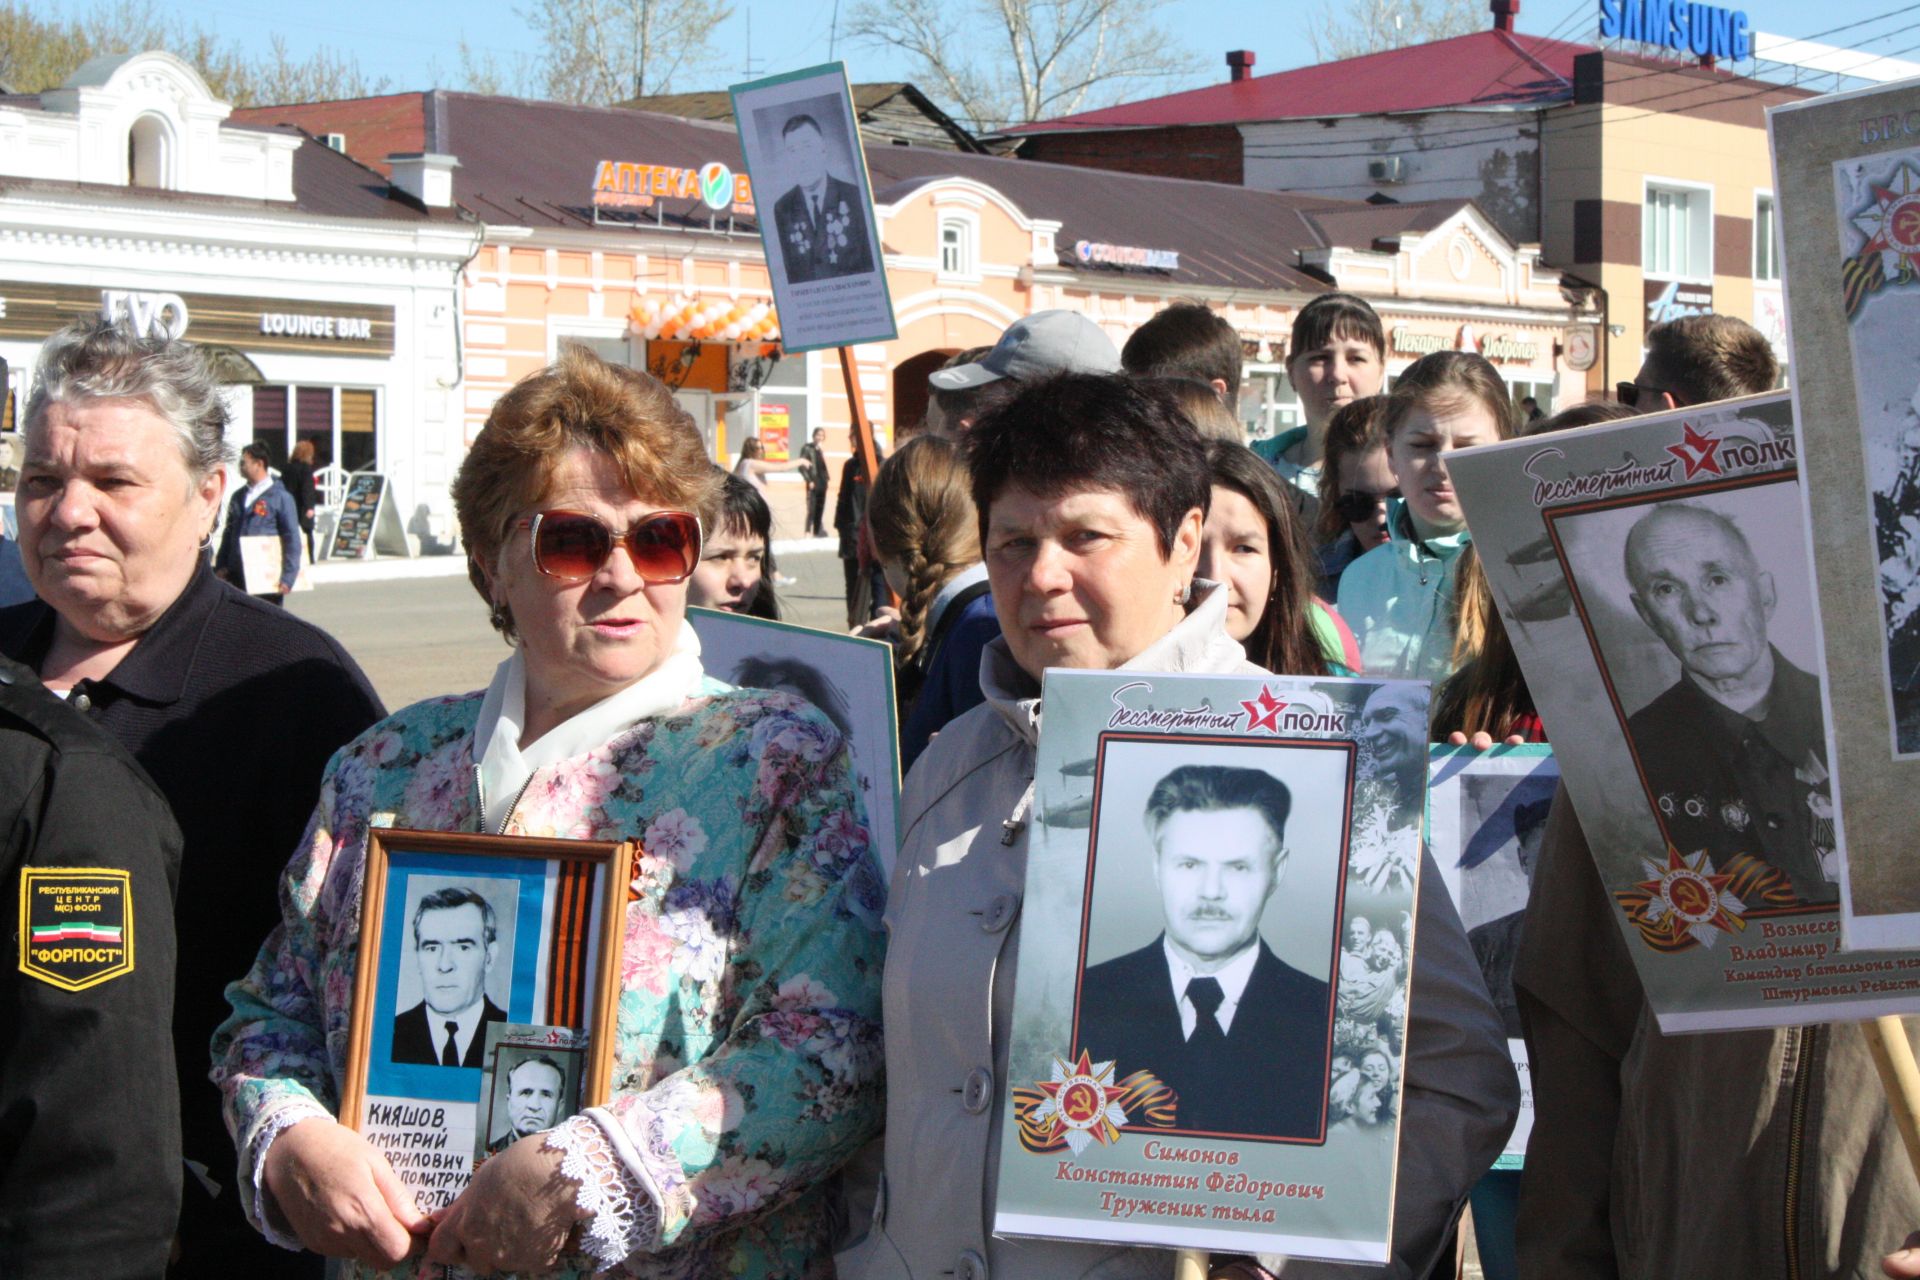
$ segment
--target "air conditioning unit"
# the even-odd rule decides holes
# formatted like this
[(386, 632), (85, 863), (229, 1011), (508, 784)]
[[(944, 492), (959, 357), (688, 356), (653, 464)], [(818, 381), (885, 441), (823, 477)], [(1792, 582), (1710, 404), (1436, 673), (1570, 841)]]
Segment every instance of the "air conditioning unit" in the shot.
[(1370, 181), (1381, 183), (1401, 183), (1404, 179), (1404, 156), (1386, 156), (1368, 160), (1368, 176)]

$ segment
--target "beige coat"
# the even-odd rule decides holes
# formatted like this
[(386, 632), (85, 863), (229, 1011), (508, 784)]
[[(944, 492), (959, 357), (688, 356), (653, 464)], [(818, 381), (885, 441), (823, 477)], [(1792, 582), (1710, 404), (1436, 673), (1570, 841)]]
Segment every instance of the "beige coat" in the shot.
[[(995, 1238), (990, 1233), (999, 1151), (999, 1120), (1007, 1103), (1006, 1072), (1039, 713), (1037, 690), (999, 639), (982, 656), (982, 682), (988, 700), (942, 730), (908, 777), (903, 807), (903, 836), (887, 914), (891, 940), (883, 986), (888, 1080), (885, 1171), (869, 1237), (841, 1261), (840, 1275), (858, 1280), (1108, 1280), (1170, 1276), (1174, 1254), (1164, 1250)], [(1424, 1276), (1470, 1187), (1498, 1154), (1517, 1112), (1518, 1091), (1501, 1031), (1458, 918), (1429, 860), (1420, 899), (1408, 1038), (1402, 1159), (1396, 1194), (1393, 1277)], [(1187, 619), (1125, 667), (1145, 671), (1258, 672), (1224, 631), (1225, 590), (1203, 588)], [(1286, 1269), (1289, 1280), (1322, 1270), (1297, 1264)], [(1361, 1268), (1324, 1268), (1329, 1276), (1360, 1277)]]
[(1920, 1226), (1920, 1197), (1862, 1035), (1854, 1024), (1666, 1036), (1659, 1033), (1582, 831), (1563, 788), (1554, 804), (1537, 865), (1515, 982), (1531, 1060), (1536, 1112), (1522, 1180), (1517, 1239), (1521, 1275), (1568, 1280), (1685, 1280), (1724, 1276), (1752, 1280), (1821, 1280), (1880, 1276), (1879, 1259)]

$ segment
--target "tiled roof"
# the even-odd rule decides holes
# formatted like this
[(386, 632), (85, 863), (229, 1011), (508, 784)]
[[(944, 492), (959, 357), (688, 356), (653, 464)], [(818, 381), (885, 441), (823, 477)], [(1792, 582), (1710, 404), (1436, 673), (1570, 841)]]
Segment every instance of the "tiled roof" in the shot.
[[(1462, 206), (1463, 200), (1376, 206), (1361, 203), (947, 151), (873, 144), (866, 153), (876, 199), (887, 203), (936, 178), (956, 175), (996, 189), (1030, 217), (1057, 220), (1062, 264), (1079, 266), (1072, 249), (1078, 240), (1180, 251), (1180, 267), (1163, 278), (1189, 286), (1319, 291), (1328, 284), (1298, 265), (1299, 252), (1339, 242), (1361, 248), (1401, 232), (1427, 229)], [(434, 93), (432, 111), (440, 131), (427, 137), (425, 149), (458, 156), (454, 197), (485, 221), (513, 225), (584, 228), (594, 226), (590, 195), (595, 164), (604, 158), (695, 168), (714, 159), (738, 169), (742, 160), (734, 128), (617, 108), (597, 108), (455, 93)], [(667, 225), (706, 226), (705, 211), (665, 219)]]
[(1421, 111), (1463, 107), (1537, 107), (1572, 99), (1574, 57), (1594, 50), (1590, 46), (1499, 30), (1484, 30), (1467, 35), (1269, 74), (1015, 127), (1006, 131), (1012, 135), (1073, 131), (1220, 124)]

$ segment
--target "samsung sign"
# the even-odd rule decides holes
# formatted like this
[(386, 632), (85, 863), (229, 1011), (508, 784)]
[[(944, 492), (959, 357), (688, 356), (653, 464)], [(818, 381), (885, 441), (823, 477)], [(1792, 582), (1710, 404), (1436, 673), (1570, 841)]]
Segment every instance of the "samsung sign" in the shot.
[(1738, 62), (1752, 57), (1752, 32), (1747, 14), (1710, 5), (1679, 0), (1599, 0), (1601, 38), (1635, 41), (1662, 47), (1678, 53)]

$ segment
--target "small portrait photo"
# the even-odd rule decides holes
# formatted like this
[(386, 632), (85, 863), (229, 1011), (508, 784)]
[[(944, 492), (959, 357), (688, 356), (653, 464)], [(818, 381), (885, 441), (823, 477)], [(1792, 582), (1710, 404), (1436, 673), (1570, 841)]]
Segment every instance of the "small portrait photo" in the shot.
[(1702, 849), (1719, 872), (1738, 874), (1751, 862), (1774, 872), (1758, 892), (1768, 898), (1831, 905), (1838, 897), (1838, 867), (1813, 610), (1797, 485), (1790, 478), (1732, 482), (1640, 501), (1547, 511), (1588, 634), (1634, 752), (1647, 795), (1671, 844), (1686, 855)]
[(480, 1124), (476, 1128), (476, 1162), (502, 1151), (519, 1139), (546, 1131), (579, 1111), (586, 1049), (578, 1047), (500, 1043), (491, 1048), (488, 1089), (481, 1102)]
[(1108, 737), (1102, 744), (1096, 776), (1087, 907), (1074, 1043), (1097, 1061), (1113, 1060), (1119, 1077), (1144, 1068), (1175, 1092), (1177, 1131), (1304, 1143), (1324, 1141), (1338, 923), (1343, 898), (1354, 754), (1351, 744)]
[[(754, 109), (751, 114), (759, 159), (752, 169), (757, 193), (779, 193), (771, 205), (774, 229), (787, 281), (796, 284), (868, 273), (876, 266), (868, 198), (862, 188), (864, 166), (856, 159), (846, 100), (839, 92)], [(765, 217), (764, 194), (759, 207)]]
[(1454, 859), (1460, 888), (1454, 898), (1470, 942), (1510, 1040), (1522, 1035), (1513, 988), (1513, 968), (1520, 942), (1526, 904), (1555, 789), (1555, 776), (1475, 774), (1459, 780), (1460, 827), (1464, 840)]
[(711, 675), (736, 687), (775, 690), (796, 695), (820, 711), (849, 743), (876, 859), (883, 875), (890, 876), (896, 839), (899, 774), (897, 732), (890, 647), (884, 643), (697, 607), (687, 614), (702, 644), (702, 663)]
[(474, 1068), (482, 1067), (488, 1025), (505, 1022), (510, 1001), (520, 883), (513, 879), (414, 873), (405, 878), (403, 948), (383, 966), (394, 992), (390, 1061), (395, 1064)]

